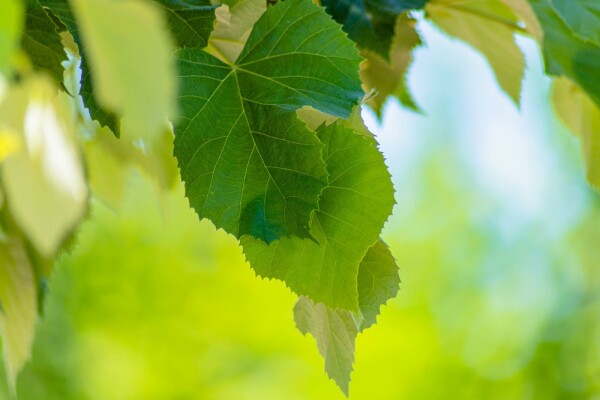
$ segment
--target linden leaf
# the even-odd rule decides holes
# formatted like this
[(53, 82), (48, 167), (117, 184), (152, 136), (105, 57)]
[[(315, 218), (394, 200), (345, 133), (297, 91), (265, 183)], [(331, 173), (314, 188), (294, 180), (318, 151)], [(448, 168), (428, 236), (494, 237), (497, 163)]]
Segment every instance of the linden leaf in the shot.
[(343, 392), (348, 396), (349, 383), (354, 361), (355, 341), (358, 333), (374, 324), (381, 307), (390, 299), (396, 296), (399, 286), (398, 267), (387, 246), (380, 240), (369, 250), (360, 264), (358, 280), (360, 313), (356, 314), (346, 310), (332, 308), (320, 303), (316, 304), (307, 297), (301, 296), (294, 309), (294, 315), (297, 327), (305, 336), (308, 332), (315, 338), (320, 353), (325, 360), (325, 370), (329, 377), (333, 379)]
[(420, 111), (406, 87), (405, 76), (413, 60), (412, 51), (422, 44), (421, 40), (415, 28), (415, 20), (404, 14), (397, 18), (394, 37), (391, 46), (389, 63), (374, 53), (363, 51), (366, 61), (361, 66), (361, 77), (366, 90), (376, 90), (376, 95), (370, 99), (368, 103), (380, 117), (383, 105), (388, 96), (395, 94), (405, 106), (415, 111)]
[(600, 2), (597, 0), (552, 0), (551, 2), (558, 14), (565, 22), (577, 37), (585, 41), (588, 41), (600, 47)]
[(312, 214), (310, 233), (314, 239), (303, 239), (295, 237), (283, 238), (270, 244), (245, 236), (241, 240), (247, 259), (260, 277), (282, 279), (297, 294), (310, 297), (313, 301), (323, 303), (331, 307), (358, 311), (358, 293), (357, 284), (359, 265), (367, 251), (378, 239), (384, 224), (391, 212), (394, 202), (392, 182), (381, 154), (377, 148), (374, 139), (366, 137), (336, 123), (329, 126), (322, 125), (317, 131), (320, 140), (325, 146), (323, 153), (329, 175), (329, 185), (324, 189), (319, 202), (319, 209)]
[(198, 49), (184, 49), (178, 52), (180, 81), (179, 101), (181, 113), (175, 128), (175, 152), (190, 203), (200, 217), (211, 219), (215, 225), (238, 237), (247, 234), (268, 242), (290, 234), (308, 238), (309, 215), (317, 207), (319, 194), (326, 183), (325, 165), (321, 157), (321, 145), (315, 134), (297, 119), (293, 111), (307, 104), (337, 116), (347, 117), (362, 95), (358, 73), (359, 57), (353, 44), (319, 7), (305, 0), (288, 0), (269, 8), (256, 24), (235, 64), (231, 66)]
[(47, 258), (52, 258), (64, 240), (84, 215), (87, 210), (87, 186), (76, 140), (75, 118), (68, 95), (62, 92), (57, 96), (57, 89), (45, 79), (35, 78), (9, 90), (0, 107), (0, 123), (10, 130), (19, 134), (22, 149), (3, 160), (1, 172), (9, 208), (16, 221), (41, 254)]
[(529, 0), (542, 25), (544, 33), (543, 49), (547, 73), (555, 75), (568, 77), (579, 85), (591, 98), (600, 107), (600, 86), (598, 77), (600, 73), (600, 46), (579, 40), (572, 32), (555, 11), (548, 0)]
[(439, 27), (450, 35), (458, 38), (471, 46), (485, 56), (494, 72), (500, 86), (516, 104), (520, 104), (520, 94), (525, 65), (524, 56), (515, 42), (514, 32), (521, 29), (513, 12), (500, 0), (469, 2), (462, 0), (431, 0), (426, 7), (426, 15)]
[(86, 58), (92, 72), (96, 100), (105, 108), (125, 118), (134, 129), (123, 131), (133, 138), (142, 137), (151, 143), (158, 138), (167, 125), (168, 118), (173, 114), (176, 86), (174, 66), (170, 39), (164, 29), (162, 16), (158, 9), (150, 3), (134, 0), (119, 1), (113, 0), (74, 0), (73, 6), (85, 51)]
[(64, 50), (60, 35), (57, 26), (43, 8), (35, 1), (30, 1), (26, 13), (25, 27), (22, 38), (22, 47), (29, 56), (35, 69), (48, 72), (54, 79), (57, 84), (62, 83), (64, 69), (61, 64), (63, 61), (67, 60), (67, 55)]
[(9, 386), (14, 396), (16, 392), (16, 380), (18, 374), (30, 357), (37, 317), (37, 289), (33, 269), (23, 243), (18, 239), (5, 237), (0, 243), (0, 335), (2, 339), (4, 360)]
[(170, 29), (176, 41), (178, 47), (194, 47), (203, 48), (207, 45), (208, 39), (213, 29), (213, 25), (215, 18), (215, 6), (211, 5), (209, 0), (194, 1), (192, 5), (188, 0), (153, 0), (153, 2), (163, 9)]
[(566, 78), (556, 78), (553, 84), (553, 92), (552, 96), (556, 112), (565, 124), (567, 128), (581, 140), (582, 144), (582, 150), (587, 168), (587, 176), (591, 185), (600, 191), (600, 108), (575, 84)]
[(326, 11), (339, 23), (343, 25), (344, 30), (348, 33), (350, 38), (356, 42), (361, 48), (375, 52), (385, 60), (389, 60), (390, 48), (397, 16), (408, 10), (422, 8), (427, 0), (398, 0), (394, 1), (352, 0), (321, 0), (322, 5), (326, 7)]

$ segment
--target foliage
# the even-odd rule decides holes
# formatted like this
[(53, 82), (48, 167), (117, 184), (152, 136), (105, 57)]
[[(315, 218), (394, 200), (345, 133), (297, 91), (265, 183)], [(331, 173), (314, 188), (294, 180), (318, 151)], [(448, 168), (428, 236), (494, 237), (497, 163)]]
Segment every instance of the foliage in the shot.
[(379, 113), (387, 97), (396, 95), (407, 107), (419, 110), (406, 85), (405, 76), (421, 40), (416, 26), (421, 14), (448, 34), (465, 42), (486, 56), (501, 88), (518, 106), (525, 63), (514, 34), (532, 35), (541, 44), (548, 74), (558, 76), (554, 98), (558, 113), (581, 139), (591, 183), (598, 186), (598, 107), (600, 103), (600, 31), (597, 7), (590, 1), (574, 0), (498, 0), (471, 3), (460, 0), (322, 0), (322, 7), (307, 0), (283, 0), (270, 6), (259, 0), (229, 0), (217, 7), (206, 0), (193, 3), (179, 0), (0, 0), (0, 22), (0, 130), (2, 194), (1, 311), (0, 328), (10, 386), (28, 357), (37, 311), (37, 298), (58, 254), (69, 246), (87, 212), (90, 196), (118, 204), (126, 183), (121, 172), (129, 165), (140, 165), (152, 175), (158, 187), (166, 190), (177, 182), (172, 149), (189, 203), (199, 217), (239, 239), (251, 267), (262, 277), (281, 279), (299, 298), (294, 314), (300, 331), (315, 336), (327, 372), (347, 395), (354, 357), (354, 342), (359, 332), (373, 324), (381, 306), (398, 293), (397, 263), (380, 237), (395, 202), (391, 178), (377, 144), (360, 119), (359, 106), (364, 101)]

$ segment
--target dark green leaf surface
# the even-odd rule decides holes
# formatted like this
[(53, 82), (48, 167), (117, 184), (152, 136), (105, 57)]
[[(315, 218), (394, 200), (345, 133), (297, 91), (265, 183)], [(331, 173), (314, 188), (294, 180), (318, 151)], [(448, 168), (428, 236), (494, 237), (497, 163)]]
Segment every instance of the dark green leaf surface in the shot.
[(600, 1), (596, 0), (552, 0), (553, 5), (558, 14), (569, 27), (577, 37), (585, 41), (588, 41), (600, 47)]
[(67, 59), (61, 40), (58, 27), (42, 7), (36, 2), (29, 3), (26, 13), (25, 29), (22, 38), (22, 46), (28, 55), (35, 69), (47, 72), (51, 75), (58, 84), (62, 83), (64, 70), (61, 63)]
[(169, 27), (179, 47), (191, 47), (204, 48), (207, 44), (211, 32), (212, 32), (215, 15), (214, 11), (216, 6), (211, 5), (210, 1), (206, 0), (194, 1), (194, 2), (182, 0), (155, 0), (153, 2), (163, 9)]
[(373, 140), (337, 124), (322, 126), (317, 131), (319, 138), (325, 146), (324, 155), (329, 175), (329, 184), (324, 190), (319, 203), (319, 210), (312, 214), (311, 233), (316, 240), (302, 239), (295, 237), (281, 239), (269, 245), (248, 236), (243, 237), (241, 241), (247, 258), (259, 276), (283, 280), (296, 294), (309, 296), (313, 301), (323, 303), (331, 307), (358, 311), (358, 298), (357, 281), (359, 265), (368, 249), (376, 243), (385, 222), (391, 212), (394, 203), (392, 183), (383, 159)]
[(328, 18), (322, 9), (305, 0), (288, 0), (270, 8), (256, 24), (237, 62), (233, 67), (198, 49), (183, 49), (178, 54), (180, 77), (179, 109), (181, 113), (176, 126), (175, 152), (191, 205), (201, 217), (210, 218), (217, 226), (238, 237), (245, 234), (268, 242), (290, 234), (307, 238), (311, 211), (317, 208), (319, 194), (327, 182), (325, 165), (321, 157), (321, 145), (315, 134), (296, 118), (294, 111), (306, 104), (338, 116), (348, 116), (352, 108), (362, 96), (358, 74), (359, 57), (354, 46), (335, 23)]
[(322, 0), (322, 5), (326, 7), (326, 11), (339, 23), (343, 25), (344, 30), (348, 33), (349, 37), (357, 43), (361, 48), (371, 50), (388, 60), (390, 48), (397, 16), (408, 10), (421, 8), (425, 5), (425, 0), (393, 0), (389, 1), (379, 0)]
[(385, 243), (380, 240), (370, 248), (360, 265), (358, 278), (360, 314), (356, 314), (346, 310), (328, 307), (323, 304), (316, 304), (307, 297), (301, 296), (294, 309), (294, 315), (297, 327), (305, 336), (308, 332), (316, 339), (319, 351), (325, 360), (325, 369), (329, 377), (333, 379), (343, 392), (348, 395), (349, 384), (354, 360), (355, 340), (358, 333), (374, 324), (381, 307), (390, 299), (396, 296), (399, 286), (398, 268), (394, 259)]
[(600, 106), (600, 47), (576, 38), (569, 28), (560, 18), (548, 0), (530, 0), (535, 12), (542, 25), (544, 32), (543, 48), (547, 72), (554, 75), (564, 75), (579, 84), (596, 103)]

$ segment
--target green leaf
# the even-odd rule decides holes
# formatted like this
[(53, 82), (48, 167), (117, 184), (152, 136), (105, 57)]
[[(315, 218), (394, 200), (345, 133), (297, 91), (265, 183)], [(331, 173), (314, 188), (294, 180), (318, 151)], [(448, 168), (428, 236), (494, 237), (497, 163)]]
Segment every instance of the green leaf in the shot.
[(543, 49), (547, 73), (559, 76), (566, 76), (578, 84), (592, 99), (596, 104), (600, 106), (600, 87), (599, 83), (600, 69), (600, 47), (577, 39), (568, 27), (560, 18), (553, 8), (548, 0), (529, 0), (544, 29), (544, 38)]
[(48, 72), (58, 84), (63, 83), (63, 75), (64, 69), (61, 63), (67, 60), (67, 56), (63, 46), (59, 32), (58, 27), (42, 7), (35, 1), (30, 1), (26, 13), (25, 29), (22, 38), (22, 47), (29, 56), (35, 70)]
[(343, 393), (348, 397), (350, 378), (354, 361), (355, 340), (358, 333), (358, 324), (355, 315), (349, 311), (331, 308), (320, 303), (316, 304), (307, 297), (302, 296), (295, 305), (294, 316), (297, 327), (304, 335), (309, 333), (315, 338), (319, 352), (325, 360), (325, 370), (329, 377), (334, 380)]
[(22, 29), (23, 19), (23, 7), (20, 1), (16, 0), (0, 0), (0, 10), (3, 10), (0, 14), (0, 75), (7, 75), (9, 72), (14, 52), (17, 50)]
[(389, 63), (372, 52), (362, 52), (367, 60), (361, 66), (361, 78), (367, 90), (376, 90), (377, 94), (369, 100), (368, 104), (381, 116), (382, 107), (387, 97), (394, 94), (401, 100), (402, 104), (418, 112), (419, 109), (406, 87), (406, 74), (413, 59), (412, 51), (422, 44), (421, 40), (415, 28), (416, 21), (404, 13), (397, 18), (394, 36), (390, 51), (390, 58)]
[(211, 5), (210, 0), (202, 0), (191, 3), (187, 0), (153, 0), (153, 2), (163, 9), (166, 17), (167, 23), (176, 41), (178, 47), (191, 47), (204, 48), (207, 44), (209, 36), (213, 29), (213, 25), (215, 18), (215, 6)]
[(31, 264), (22, 242), (18, 239), (5, 237), (0, 243), (0, 335), (2, 339), (4, 360), (9, 386), (14, 396), (16, 392), (16, 380), (18, 374), (30, 357), (37, 317), (37, 289)]
[(210, 37), (208, 46), (206, 51), (228, 64), (233, 65), (239, 56), (248, 39), (254, 25), (266, 10), (267, 2), (262, 0), (238, 0), (228, 5), (227, 2), (216, 10), (216, 14), (217, 22), (215, 28)]
[(343, 392), (348, 395), (350, 378), (354, 361), (355, 342), (357, 334), (374, 324), (381, 307), (390, 299), (396, 296), (399, 286), (398, 267), (388, 247), (380, 239), (366, 254), (360, 265), (358, 279), (360, 313), (356, 314), (345, 310), (328, 307), (323, 304), (316, 304), (307, 297), (301, 296), (294, 309), (294, 315), (297, 327), (305, 335), (309, 332), (316, 340), (319, 351), (325, 360), (325, 370), (329, 377), (333, 379)]
[(494, 72), (500, 86), (516, 104), (520, 104), (520, 94), (525, 65), (524, 56), (515, 42), (514, 32), (522, 30), (514, 13), (500, 0), (496, 0), (469, 2), (462, 0), (431, 0), (426, 7), (426, 15), (439, 27), (448, 34), (457, 38), (468, 44), (485, 56)]
[(600, 110), (596, 104), (575, 84), (566, 78), (556, 78), (553, 84), (553, 99), (555, 110), (569, 130), (581, 140), (582, 150), (587, 168), (587, 176), (590, 184), (598, 190), (600, 190)]
[(16, 87), (10, 89), (0, 106), (0, 122), (5, 128), (17, 133), (21, 143), (21, 151), (14, 154), (3, 161), (1, 172), (9, 208), (15, 220), (44, 257), (52, 259), (64, 240), (81, 219), (87, 210), (87, 187), (76, 141), (75, 119), (70, 99), (63, 91), (57, 96), (57, 88), (44, 78), (34, 78)]
[(558, 14), (569, 27), (577, 37), (585, 41), (588, 41), (600, 47), (600, 2), (597, 0), (552, 0), (551, 2)]
[(361, 314), (362, 320), (360, 327), (360, 332), (375, 324), (380, 311), (381, 306), (397, 295), (399, 288), (400, 281), (397, 264), (387, 245), (380, 239), (375, 245), (371, 247), (363, 259), (359, 267), (358, 282), (359, 306)]
[[(151, 144), (158, 139), (167, 125), (168, 118), (173, 114), (176, 84), (171, 42), (163, 27), (164, 22), (158, 9), (150, 3), (134, 0), (74, 0), (73, 6), (85, 51), (84, 57), (89, 65), (92, 75), (94, 97), (102, 107), (123, 117), (133, 129), (122, 132), (132, 138), (143, 138)], [(85, 84), (81, 91), (86, 92)]]
[(238, 237), (247, 234), (268, 242), (289, 234), (307, 237), (310, 214), (317, 207), (319, 194), (326, 183), (325, 165), (321, 157), (321, 145), (313, 132), (297, 119), (293, 111), (307, 104), (334, 115), (346, 117), (362, 95), (358, 73), (359, 57), (353, 44), (319, 7), (306, 0), (288, 0), (271, 7), (258, 21), (235, 65), (230, 67), (208, 53), (195, 49), (185, 49), (178, 52), (180, 76), (180, 115), (176, 126), (175, 153), (192, 207), (203, 218), (210, 218), (215, 225)]
[(399, 0), (395, 1), (351, 0), (321, 0), (322, 5), (326, 7), (326, 11), (339, 23), (343, 25), (344, 30), (348, 33), (350, 38), (356, 42), (363, 49), (367, 49), (376, 53), (384, 59), (389, 60), (390, 47), (394, 33), (395, 20), (398, 15), (408, 10), (422, 8), (426, 0)]
[(319, 209), (312, 215), (310, 232), (314, 240), (294, 237), (283, 238), (270, 244), (245, 236), (240, 239), (246, 256), (255, 271), (262, 277), (281, 279), (297, 294), (310, 297), (313, 301), (323, 303), (331, 307), (358, 311), (357, 281), (359, 265), (367, 251), (378, 239), (384, 223), (390, 214), (394, 203), (393, 188), (389, 173), (374, 140), (337, 124), (322, 126), (317, 131), (319, 138), (325, 145), (323, 153), (329, 175), (329, 185), (324, 189), (319, 202)]

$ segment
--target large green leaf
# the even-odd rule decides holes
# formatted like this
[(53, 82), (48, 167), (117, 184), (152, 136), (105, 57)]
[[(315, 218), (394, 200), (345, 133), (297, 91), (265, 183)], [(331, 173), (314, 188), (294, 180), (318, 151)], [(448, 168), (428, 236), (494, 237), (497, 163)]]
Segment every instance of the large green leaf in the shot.
[(355, 340), (358, 333), (374, 324), (381, 307), (390, 299), (396, 296), (399, 286), (398, 267), (388, 247), (380, 240), (368, 251), (360, 265), (358, 279), (360, 314), (341, 309), (335, 309), (322, 304), (316, 304), (307, 297), (303, 296), (298, 300), (294, 310), (294, 315), (297, 327), (304, 334), (310, 333), (316, 340), (319, 351), (325, 360), (325, 369), (329, 377), (333, 379), (343, 392), (348, 395), (349, 384), (354, 360)]
[(10, 89), (0, 107), (0, 124), (18, 134), (21, 142), (21, 150), (4, 160), (1, 170), (8, 206), (15, 220), (42, 255), (51, 259), (69, 234), (87, 211), (87, 186), (76, 140), (75, 118), (69, 96), (62, 92), (58, 96), (56, 87), (43, 78), (34, 78)]
[(560, 18), (548, 0), (529, 0), (533, 7), (542, 25), (544, 32), (543, 49), (547, 73), (559, 76), (564, 75), (578, 84), (599, 106), (600, 104), (600, 47), (591, 43), (585, 42), (575, 37), (569, 28)]
[(576, 36), (585, 41), (588, 41), (600, 47), (600, 2), (597, 0), (551, 0), (553, 5), (558, 14), (571, 29)]
[(137, 0), (76, 0), (72, 3), (85, 51), (85, 55), (91, 71), (95, 97), (101, 106), (123, 117), (129, 129), (123, 129), (123, 133), (133, 138), (142, 137), (150, 143), (159, 138), (167, 125), (168, 118), (173, 114), (176, 88), (175, 71), (170, 38), (164, 28), (164, 21), (158, 9), (150, 3)]
[(397, 16), (407, 10), (421, 8), (425, 5), (425, 0), (397, 0), (393, 1), (371, 0), (321, 0), (322, 5), (326, 7), (326, 11), (338, 22), (343, 25), (344, 30), (348, 33), (350, 38), (356, 42), (361, 48), (375, 52), (385, 59), (389, 60), (390, 47), (394, 33), (394, 28)]
[(23, 6), (19, 0), (0, 0), (0, 10), (3, 10), (0, 14), (0, 74), (8, 74), (13, 54), (16, 51), (22, 30), (23, 20)]
[(337, 116), (347, 117), (362, 95), (358, 73), (360, 59), (352, 42), (347, 39), (339, 27), (317, 6), (306, 0), (288, 0), (271, 7), (256, 24), (234, 66), (227, 65), (208, 53), (197, 49), (185, 49), (178, 52), (180, 83), (179, 101), (181, 114), (176, 125), (175, 152), (191, 205), (201, 217), (210, 218), (215, 224), (238, 237), (247, 234), (268, 242), (289, 234), (307, 237), (310, 214), (317, 207), (319, 194), (326, 183), (325, 165), (321, 157), (321, 145), (313, 132), (297, 119), (293, 110), (308, 105)]
[(213, 25), (215, 18), (215, 6), (211, 5), (210, 0), (203, 0), (191, 2), (188, 0), (153, 0), (159, 7), (163, 9), (169, 27), (179, 47), (193, 47), (204, 48), (207, 44), (209, 35), (213, 29)]
[(458, 38), (471, 46), (485, 56), (494, 72), (500, 86), (516, 104), (520, 104), (520, 94), (525, 65), (524, 56), (515, 42), (514, 33), (522, 29), (516, 16), (501, 0), (478, 1), (450, 0), (431, 0), (426, 7), (427, 16), (439, 27), (450, 35)]
[(37, 290), (32, 266), (21, 240), (11, 237), (3, 237), (0, 243), (0, 335), (2, 339), (2, 351), (9, 384), (11, 391), (15, 394), (16, 379), (19, 372), (30, 357), (37, 317)]
[(598, 190), (600, 190), (600, 108), (575, 84), (566, 78), (557, 78), (553, 84), (553, 99), (555, 110), (567, 127), (581, 140), (582, 150), (586, 164), (588, 181)]
[(67, 55), (64, 49), (58, 29), (59, 28), (41, 6), (35, 1), (30, 1), (26, 13), (25, 27), (22, 38), (22, 47), (27, 53), (35, 69), (47, 72), (54, 78), (57, 84), (62, 83), (64, 70), (61, 63), (67, 59)]
[(331, 307), (358, 311), (358, 298), (357, 281), (359, 265), (368, 249), (377, 242), (382, 228), (392, 209), (394, 202), (392, 183), (383, 159), (373, 139), (357, 133), (337, 123), (327, 126), (323, 125), (317, 131), (320, 140), (325, 144), (324, 155), (329, 175), (329, 184), (324, 190), (319, 202), (319, 209), (312, 216), (310, 231), (314, 239), (303, 239), (295, 237), (283, 238), (270, 244), (245, 236), (241, 240), (247, 258), (259, 276), (283, 280), (296, 294), (309, 296), (313, 301), (323, 303)]

